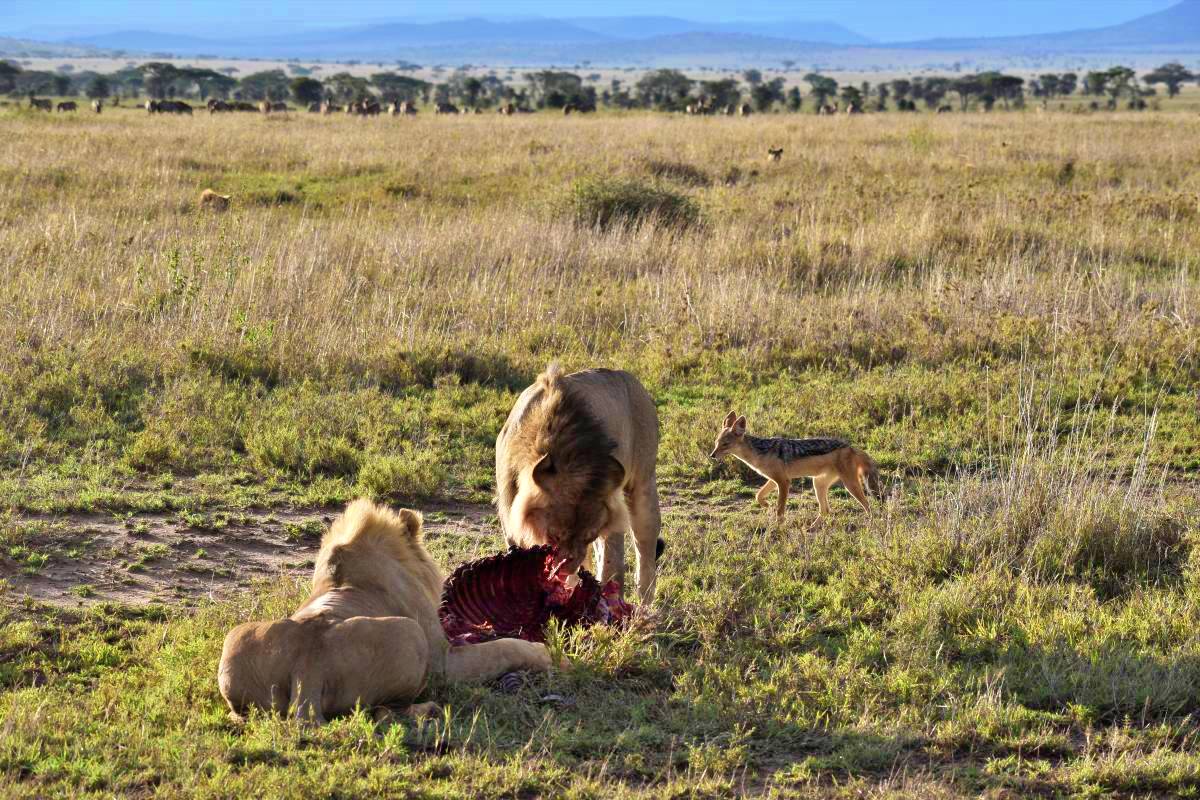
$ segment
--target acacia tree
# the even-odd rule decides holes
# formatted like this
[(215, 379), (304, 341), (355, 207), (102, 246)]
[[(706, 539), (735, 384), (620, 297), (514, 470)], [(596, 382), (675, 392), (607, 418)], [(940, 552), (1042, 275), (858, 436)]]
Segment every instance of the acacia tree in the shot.
[(238, 86), (244, 98), (256, 100), (267, 100), (275, 102), (286, 100), (290, 92), (290, 82), (284, 71), (280, 69), (274, 69), (251, 74), (241, 79)]
[(836, 80), (814, 72), (804, 76), (803, 80), (809, 84), (811, 88), (810, 93), (813, 97), (818, 110), (826, 105), (829, 97), (837, 94), (838, 84)]
[(1133, 99), (1140, 99), (1140, 94), (1137, 84), (1136, 73), (1131, 68), (1123, 66), (1114, 66), (1104, 73), (1106, 77), (1103, 90), (1109, 95), (1109, 106), (1114, 108), (1122, 94), (1127, 94)]
[(785, 101), (783, 78), (776, 78), (768, 82), (762, 82), (756, 85), (751, 89), (750, 96), (756, 110), (760, 112), (768, 112), (775, 103)]
[(1145, 83), (1152, 85), (1159, 84), (1165, 84), (1169, 97), (1173, 98), (1179, 95), (1182, 84), (1194, 80), (1198, 77), (1178, 62), (1170, 62), (1159, 67), (1142, 77)]
[(298, 104), (305, 106), (320, 102), (323, 96), (324, 88), (320, 81), (306, 76), (301, 76), (293, 79), (290, 84), (290, 90), (293, 97)]
[(109, 79), (103, 75), (95, 75), (88, 84), (85, 91), (86, 96), (92, 99), (101, 99), (108, 98), (111, 93)]
[(681, 110), (685, 104), (694, 81), (681, 72), (671, 69), (658, 69), (647, 73), (640, 78), (635, 86), (636, 92), (642, 106), (668, 110)]
[(153, 99), (162, 99), (175, 94), (175, 84), (180, 76), (180, 71), (174, 65), (164, 62), (148, 62), (136, 68), (143, 74), (143, 83), (147, 94)]
[(333, 75), (323, 81), (328, 95), (342, 103), (352, 102), (370, 95), (367, 80), (342, 71)]
[(741, 94), (739, 83), (733, 79), (724, 79), (713, 81), (701, 81), (699, 88), (701, 96), (708, 99), (715, 106), (720, 107), (736, 105), (740, 102)]
[(13, 91), (16, 85), (16, 78), (22, 71), (20, 67), (6, 60), (0, 60), (0, 93), (8, 93)]

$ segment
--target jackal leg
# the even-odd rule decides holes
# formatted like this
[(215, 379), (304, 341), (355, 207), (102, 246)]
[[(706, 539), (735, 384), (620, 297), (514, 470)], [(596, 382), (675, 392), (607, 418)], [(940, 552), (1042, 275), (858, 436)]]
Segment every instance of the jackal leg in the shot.
[(638, 577), (638, 590), (639, 600), (642, 605), (648, 605), (654, 599), (657, 572), (656, 565), (657, 545), (661, 531), (661, 517), (658, 496), (654, 478), (652, 477), (647, 480), (644, 488), (632, 495), (629, 499), (631, 522), (635, 545)]
[(818, 500), (821, 516), (827, 516), (830, 512), (828, 500), (828, 490), (838, 479), (836, 475), (820, 475), (813, 478), (814, 488)]
[(846, 476), (843, 476), (842, 481), (847, 490), (852, 494), (866, 512), (870, 511), (868, 500), (863, 487), (861, 479), (858, 473), (852, 473)]
[(787, 500), (789, 495), (790, 485), (790, 481), (775, 481), (779, 493), (777, 501), (777, 520), (781, 521), (785, 518)]
[(767, 498), (771, 491), (779, 487), (773, 480), (768, 479), (768, 481), (760, 488), (756, 494), (756, 500), (760, 506), (767, 507), (768, 503)]

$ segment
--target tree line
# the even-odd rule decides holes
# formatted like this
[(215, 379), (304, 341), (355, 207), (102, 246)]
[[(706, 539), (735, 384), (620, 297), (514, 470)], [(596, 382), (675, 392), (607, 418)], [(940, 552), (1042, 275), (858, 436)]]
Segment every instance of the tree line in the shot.
[(1084, 73), (1044, 73), (1030, 80), (996, 71), (953, 77), (918, 77), (848, 84), (814, 71), (802, 77), (807, 91), (796, 85), (787, 88), (783, 77), (768, 79), (758, 70), (748, 69), (739, 78), (694, 79), (675, 69), (651, 70), (632, 83), (616, 77), (602, 87), (573, 72), (550, 69), (525, 73), (520, 85), (502, 79), (493, 73), (477, 77), (461, 70), (436, 83), (384, 70), (364, 78), (344, 71), (319, 80), (305, 68), (271, 69), (235, 78), (236, 68), (220, 70), (150, 62), (109, 73), (25, 70), (12, 62), (0, 61), (0, 94), (78, 96), (100, 99), (114, 96), (269, 101), (293, 100), (304, 105), (326, 101), (345, 103), (367, 98), (390, 102), (455, 102), (471, 108), (487, 108), (509, 103), (526, 108), (575, 108), (588, 111), (600, 105), (612, 108), (681, 111), (694, 104), (713, 109), (731, 108), (748, 101), (757, 112), (817, 110), (837, 101), (845, 108), (866, 111), (941, 109), (954, 104), (960, 109), (1022, 108), (1030, 97), (1045, 101), (1077, 94), (1105, 99), (1106, 108), (1142, 108), (1161, 84), (1170, 98), (1178, 95), (1183, 85), (1200, 80), (1200, 76), (1175, 61), (1140, 75), (1123, 65)]

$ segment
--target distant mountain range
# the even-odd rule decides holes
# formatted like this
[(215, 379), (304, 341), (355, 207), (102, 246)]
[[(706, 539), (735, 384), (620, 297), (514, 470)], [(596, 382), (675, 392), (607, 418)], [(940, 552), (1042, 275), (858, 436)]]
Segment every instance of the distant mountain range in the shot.
[(532, 64), (545, 63), (577, 63), (584, 60), (607, 64), (649, 62), (667, 55), (679, 58), (725, 54), (735, 58), (764, 54), (779, 58), (794, 54), (800, 44), (811, 48), (868, 44), (871, 40), (835, 23), (802, 21), (705, 23), (670, 17), (616, 17), (608, 18), (493, 20), (475, 18), (433, 23), (389, 23), (305, 32), (282, 36), (237, 37), (224, 40), (141, 31), (123, 31), (71, 37), (64, 43), (108, 50), (145, 53), (168, 52), (182, 56), (215, 55), (230, 57), (301, 58), (316, 60), (394, 60)]
[(986, 52), (998, 56), (1140, 52), (1200, 53), (1200, 0), (1184, 0), (1171, 8), (1110, 27), (1031, 36), (924, 40), (919, 42), (879, 43), (834, 22), (794, 20), (708, 23), (666, 16), (624, 17), (533, 18), (501, 21), (476, 18), (429, 23), (385, 22), (370, 25), (220, 38), (138, 30), (69, 35), (50, 43), (0, 39), (0, 53), (61, 48), (63, 56), (117, 50), (130, 57), (169, 53), (180, 57), (213, 56), (217, 57), (385, 62), (401, 59), (424, 64), (548, 65), (589, 63), (598, 66), (756, 65), (789, 60), (811, 64), (836, 54), (842, 62), (855, 57), (867, 64), (891, 54), (925, 52), (946, 56)]
[(890, 46), (905, 48), (928, 50), (976, 51), (981, 50), (1023, 52), (1103, 52), (1173, 50), (1200, 50), (1200, 0), (1182, 0), (1177, 5), (1117, 25), (1094, 29), (1086, 29), (1048, 34), (1008, 37), (948, 39), (935, 39)]

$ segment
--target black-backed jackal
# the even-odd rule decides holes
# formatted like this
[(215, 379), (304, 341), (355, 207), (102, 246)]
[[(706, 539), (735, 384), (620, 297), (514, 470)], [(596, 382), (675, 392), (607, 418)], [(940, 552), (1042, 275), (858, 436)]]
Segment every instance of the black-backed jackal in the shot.
[(865, 510), (870, 511), (863, 481), (877, 497), (881, 493), (879, 473), (876, 464), (866, 453), (839, 439), (829, 438), (797, 439), (756, 437), (746, 432), (746, 418), (731, 411), (725, 419), (710, 457), (717, 460), (731, 454), (768, 480), (755, 496), (760, 505), (766, 505), (767, 497), (772, 489), (778, 490), (777, 516), (780, 521), (784, 518), (791, 480), (797, 477), (812, 477), (821, 515), (829, 514), (828, 489), (840, 480)]

